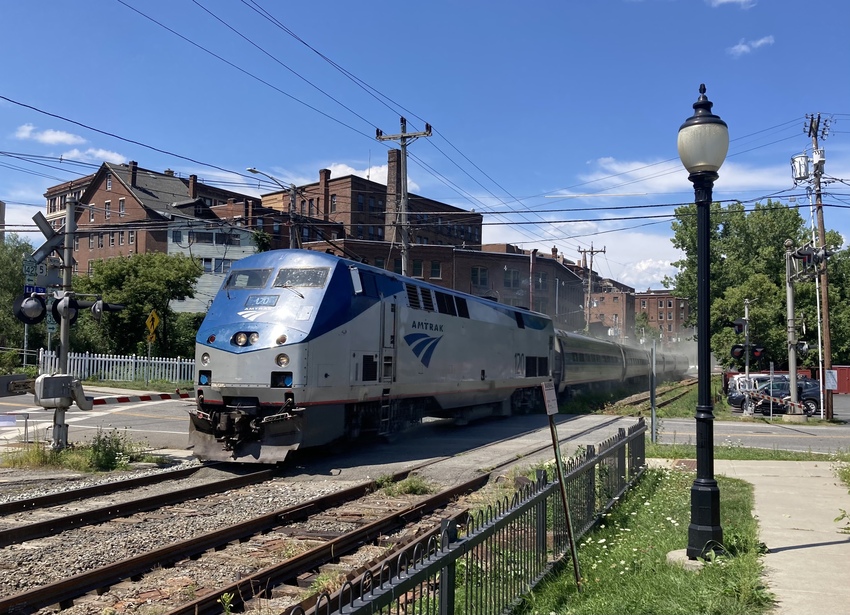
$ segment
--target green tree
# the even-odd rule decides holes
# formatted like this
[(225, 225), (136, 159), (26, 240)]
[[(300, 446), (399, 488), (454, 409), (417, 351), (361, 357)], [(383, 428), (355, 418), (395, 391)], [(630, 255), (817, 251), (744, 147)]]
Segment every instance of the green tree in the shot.
[(130, 257), (109, 259), (95, 263), (91, 276), (75, 278), (74, 287), (76, 292), (100, 295), (106, 302), (126, 305), (123, 311), (105, 314), (100, 324), (83, 314), (78, 321), (71, 346), (77, 351), (85, 350), (121, 354), (145, 353), (146, 349), (147, 328), (145, 323), (151, 311), (156, 310), (161, 322), (156, 332), (155, 353), (161, 356), (175, 356), (185, 351), (185, 332), (180, 334), (177, 324), (179, 320), (169, 305), (171, 301), (194, 297), (194, 285), (202, 272), (196, 261), (184, 255), (168, 255), (161, 253), (134, 254)]
[(252, 233), (255, 244), (255, 252), (258, 253), (265, 252), (271, 250), (272, 242), (272, 238), (270, 234), (261, 230), (257, 230)]
[[(785, 241), (790, 238), (796, 247), (803, 245), (810, 239), (810, 231), (797, 209), (769, 199), (766, 204), (757, 203), (749, 213), (741, 203), (724, 204), (712, 203), (709, 229), (710, 285), (710, 320), (711, 348), (718, 361), (727, 366), (733, 363), (729, 352), (733, 343), (743, 343), (743, 336), (736, 336), (728, 324), (744, 315), (744, 299), (750, 299), (750, 339), (767, 347), (769, 358), (779, 366), (787, 366), (787, 334), (785, 264)], [(697, 258), (696, 207), (691, 204), (677, 208), (673, 226), (673, 244), (685, 253), (685, 258), (672, 264), (680, 271), (673, 277), (665, 280), (665, 286), (675, 288), (678, 295), (688, 297), (691, 303), (691, 324), (695, 323), (698, 316), (696, 285)], [(850, 280), (850, 267), (846, 255), (836, 254), (830, 259), (829, 270), (836, 273), (835, 280), (830, 279), (830, 312), (834, 362), (850, 360), (848, 344), (850, 325), (847, 284)], [(817, 305), (814, 281), (794, 281), (796, 312), (803, 315), (807, 328), (807, 339), (814, 341), (817, 321)], [(831, 232), (827, 239), (828, 245), (842, 245), (841, 237)], [(800, 362), (809, 366), (817, 358), (811, 355)]]
[[(22, 294), (24, 285), (23, 266), (23, 258), (32, 253), (33, 247), (29, 242), (23, 239), (16, 234), (12, 233), (6, 235), (4, 243), (0, 243), (0, 294), (0, 300), (7, 308), (0, 311), (0, 347), (15, 348), (22, 348), (24, 337), (24, 324), (13, 315), (12, 305), (16, 297)], [(46, 331), (45, 324), (29, 326), (29, 335), (30, 345), (33, 345), (32, 340), (43, 340)]]
[(653, 339), (657, 340), (661, 338), (661, 330), (656, 326), (649, 323), (649, 316), (647, 312), (641, 310), (635, 317), (635, 339), (639, 340), (643, 339), (650, 344)]

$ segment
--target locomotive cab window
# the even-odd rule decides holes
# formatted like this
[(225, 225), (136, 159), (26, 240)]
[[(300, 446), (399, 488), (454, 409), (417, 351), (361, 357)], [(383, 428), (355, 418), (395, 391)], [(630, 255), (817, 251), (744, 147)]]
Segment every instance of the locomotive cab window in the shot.
[(266, 286), (267, 281), (271, 273), (270, 269), (245, 269), (241, 270), (232, 271), (225, 283), (225, 289), (239, 289), (262, 288)]
[(328, 273), (328, 268), (324, 267), (320, 268), (283, 268), (279, 270), (273, 285), (275, 287), (313, 287), (320, 288), (324, 287)]

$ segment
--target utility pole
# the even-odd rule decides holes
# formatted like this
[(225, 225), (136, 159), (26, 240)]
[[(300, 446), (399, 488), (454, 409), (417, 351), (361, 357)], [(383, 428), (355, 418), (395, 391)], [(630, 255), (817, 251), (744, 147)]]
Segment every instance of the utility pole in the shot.
[(581, 249), (577, 250), (582, 254), (584, 261), (587, 254), (590, 254), (590, 265), (588, 279), (588, 290), (585, 305), (585, 331), (589, 331), (590, 315), (590, 311), (593, 289), (593, 256), (598, 253), (605, 253), (606, 249), (604, 245), (602, 250), (594, 250), (592, 242), (590, 249)]
[(750, 382), (749, 378), (750, 370), (750, 344), (749, 321), (749, 299), (745, 299), (744, 302), (745, 310), (744, 321), (745, 343), (745, 377), (748, 388)]
[[(825, 227), (822, 203), (821, 178), (823, 174), (825, 159), (823, 150), (819, 149), (818, 138), (819, 131), (825, 137), (828, 126), (825, 122), (822, 132), (820, 126), (820, 114), (809, 116), (808, 135), (812, 138), (813, 156), (813, 179), (818, 230), (818, 247), (826, 249)], [(825, 258), (817, 264), (820, 283), (821, 303), (823, 330), (823, 373), (832, 368), (830, 323), (829, 316), (827, 259)], [(821, 377), (821, 386), (825, 403), (825, 418), (829, 420), (833, 419), (833, 399), (832, 390), (826, 388), (826, 377)]]
[(289, 215), (290, 219), (289, 238), (289, 249), (301, 248), (301, 240), (298, 226), (295, 222), (296, 216), (296, 207), (297, 189), (294, 183), (290, 185), (290, 198)]
[[(76, 197), (72, 195), (66, 201), (66, 213), (62, 270), (62, 279), (63, 301), (68, 297), (72, 297), (73, 249), (74, 238), (76, 231), (76, 207), (78, 202)], [(66, 309), (61, 316), (60, 327), (59, 372), (63, 375), (69, 374), (68, 362), (69, 356), (71, 320), (72, 316), (70, 309)], [(61, 404), (54, 409), (54, 418), (52, 446), (55, 450), (64, 450), (67, 446), (68, 426), (65, 422), (65, 415), (69, 407)], [(66, 300), (66, 305), (71, 304)]]
[(400, 117), (401, 133), (396, 135), (384, 135), (380, 129), (376, 129), (376, 138), (380, 141), (394, 140), (399, 141), (401, 148), (400, 166), (401, 184), (401, 198), (397, 207), (398, 217), (398, 224), (400, 228), (402, 244), (401, 249), (402, 275), (407, 276), (408, 272), (410, 242), (409, 235), (408, 210), (407, 154), (407, 145), (420, 137), (430, 137), (432, 133), (431, 125), (426, 122), (425, 131), (420, 132), (408, 133), (406, 118)]

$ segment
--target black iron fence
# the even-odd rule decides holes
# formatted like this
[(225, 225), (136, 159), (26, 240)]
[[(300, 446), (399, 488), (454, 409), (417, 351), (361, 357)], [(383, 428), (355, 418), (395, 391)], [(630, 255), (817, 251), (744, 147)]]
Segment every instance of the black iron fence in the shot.
[[(363, 615), (376, 613), (440, 615), (509, 613), (520, 601), (552, 568), (570, 554), (566, 521), (557, 482), (552, 479), (554, 472), (539, 470), (535, 481), (514, 494), (511, 501), (506, 500), (467, 515), (460, 520), (445, 519), (440, 533), (411, 544), (359, 577), (347, 583), (335, 595), (323, 594), (309, 611), (296, 606), (289, 615)], [(584, 453), (565, 462), (565, 485), (575, 541), (590, 530), (603, 513), (609, 510), (642, 473), (645, 467), (645, 422), (640, 418), (638, 423), (595, 446), (588, 446)]]

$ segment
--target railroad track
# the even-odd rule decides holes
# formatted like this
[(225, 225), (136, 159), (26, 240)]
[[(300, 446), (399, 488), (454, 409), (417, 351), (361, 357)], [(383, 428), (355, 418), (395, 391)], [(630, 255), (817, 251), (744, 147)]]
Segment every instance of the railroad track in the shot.
[[(165, 569), (171, 575), (179, 575), (178, 568), (185, 563), (192, 563), (199, 569), (212, 554), (230, 560), (229, 551), (256, 542), (252, 552), (256, 561), (264, 560), (259, 554), (268, 544), (280, 545), (296, 536), (320, 542), (284, 561), (240, 575), (240, 580), (208, 588), (214, 582), (202, 582), (203, 594), (176, 605), (167, 600), (157, 607), (159, 612), (177, 614), (220, 613), (222, 608), (218, 601), (223, 594), (234, 594), (236, 602), (268, 599), (281, 590), (275, 588), (295, 586), (299, 578), (310, 576), (317, 569), (364, 545), (370, 545), (387, 534), (420, 523), (422, 519), (447, 506), (460, 495), (479, 488), (488, 482), (494, 473), (525, 458), (551, 451), (551, 442), (543, 437), (544, 444), (526, 447), (520, 455), (514, 451), (502, 463), (495, 463), (474, 479), (376, 517), (363, 515), (346, 530), (306, 531), (296, 526), (311, 519), (314, 526), (335, 525), (330, 519), (351, 518), (353, 513), (345, 511), (344, 505), (357, 502), (362, 509), (387, 509), (386, 504), (374, 504), (375, 482), (370, 481), (333, 493), (170, 544), (1, 599), (0, 612), (26, 614), (54, 605), (64, 609), (76, 604), (96, 603), (98, 597), (118, 585), (126, 587), (131, 579), (144, 581), (146, 574)], [(563, 442), (590, 434), (622, 419), (614, 417), (561, 438)], [(439, 464), (444, 458), (424, 463), (394, 475), (392, 480), (401, 480), (411, 472)], [(540, 430), (530, 430), (473, 450), (481, 451)], [(439, 531), (439, 519), (417, 533)], [(462, 510), (443, 512), (441, 518), (462, 514)], [(79, 531), (87, 531), (78, 523), (68, 522)], [(98, 606), (90, 612), (99, 613), (104, 607)], [(374, 498), (371, 505), (363, 498)], [(151, 510), (152, 501), (144, 509)], [(267, 470), (250, 476), (265, 474)], [(107, 511), (98, 514), (109, 516)]]
[[(656, 407), (663, 407), (687, 395), (696, 385), (696, 380), (685, 380), (666, 388), (662, 391), (658, 392), (656, 396)], [(637, 408), (650, 402), (650, 393), (642, 393), (630, 397), (615, 404), (622, 407), (632, 407)]]

